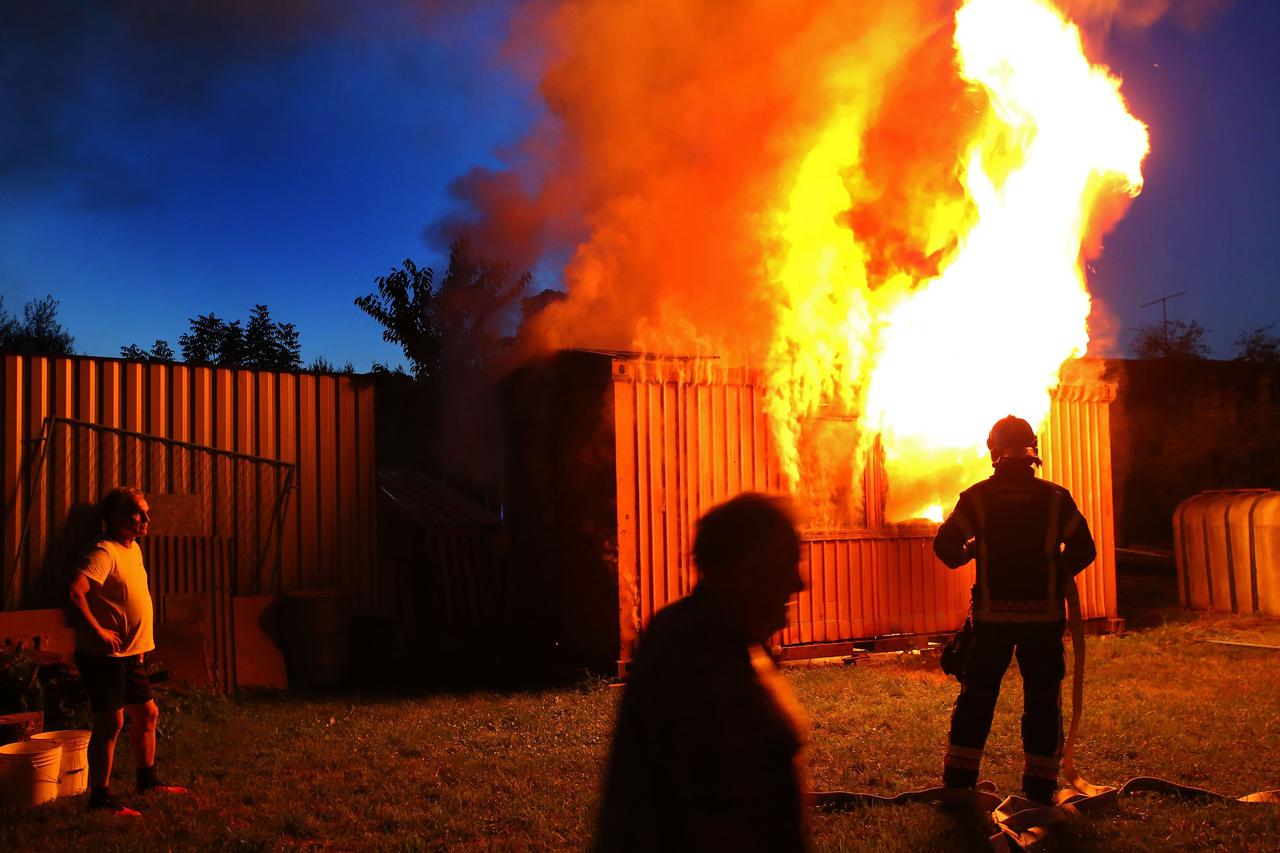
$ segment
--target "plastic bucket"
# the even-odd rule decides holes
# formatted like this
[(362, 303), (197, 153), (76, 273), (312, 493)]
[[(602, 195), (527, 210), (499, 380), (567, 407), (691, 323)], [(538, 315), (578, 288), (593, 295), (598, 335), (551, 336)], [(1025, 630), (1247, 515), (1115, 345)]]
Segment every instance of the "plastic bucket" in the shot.
[(37, 805), (56, 798), (58, 794), (62, 747), (60, 743), (43, 740), (28, 740), (0, 746), (0, 800), (7, 806)]
[(31, 736), (30, 741), (58, 742), (62, 747), (58, 796), (64, 797), (79, 795), (88, 789), (88, 772), (87, 749), (92, 732), (85, 730), (58, 730), (45, 732)]

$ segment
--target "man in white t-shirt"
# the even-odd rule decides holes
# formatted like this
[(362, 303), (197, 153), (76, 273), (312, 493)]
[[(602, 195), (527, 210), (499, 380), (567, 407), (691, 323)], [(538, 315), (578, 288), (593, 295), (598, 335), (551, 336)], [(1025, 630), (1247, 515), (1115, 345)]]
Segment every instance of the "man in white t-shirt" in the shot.
[(135, 763), (138, 792), (187, 793), (185, 788), (162, 784), (154, 772), (158, 712), (144, 666), (145, 656), (154, 650), (153, 629), (153, 608), (138, 538), (146, 534), (149, 520), (149, 505), (139, 490), (120, 486), (106, 494), (99, 506), (105, 534), (80, 563), (71, 585), (70, 600), (77, 615), (76, 662), (93, 710), (93, 730), (88, 749), (89, 771), (89, 809), (106, 809), (117, 815), (139, 815), (110, 796), (109, 785), (116, 741), (127, 713), (130, 721), (130, 740)]

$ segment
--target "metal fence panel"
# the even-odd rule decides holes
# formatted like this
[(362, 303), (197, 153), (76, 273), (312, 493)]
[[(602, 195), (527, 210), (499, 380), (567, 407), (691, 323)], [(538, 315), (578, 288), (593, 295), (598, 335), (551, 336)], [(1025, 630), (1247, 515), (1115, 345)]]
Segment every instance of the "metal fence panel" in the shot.
[[(366, 378), (141, 363), (94, 357), (49, 358), (5, 355), (0, 370), (0, 476), (5, 510), (0, 526), (0, 578), (4, 610), (61, 605), (64, 599), (53, 573), (65, 573), (74, 558), (67, 537), (107, 488), (133, 484), (143, 489), (158, 507), (153, 528), (158, 535), (214, 536), (226, 540), (234, 573), (227, 581), (233, 594), (311, 587), (335, 587), (348, 591), (360, 612), (389, 616), (393, 609), (371, 577), (376, 570), (373, 386)], [(166, 528), (165, 503), (198, 496), (198, 518), (184, 518), (185, 529)], [(295, 471), (287, 492), (281, 479), (285, 470)]]

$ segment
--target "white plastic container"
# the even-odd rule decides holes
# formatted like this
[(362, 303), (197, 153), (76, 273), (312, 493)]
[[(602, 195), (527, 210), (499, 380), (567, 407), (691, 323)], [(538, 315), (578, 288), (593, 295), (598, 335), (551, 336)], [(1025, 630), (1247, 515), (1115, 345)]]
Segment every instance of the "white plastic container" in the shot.
[(1264, 613), (1280, 617), (1280, 492), (1262, 489), (1205, 492), (1183, 501), (1173, 513), (1173, 527), (1180, 602), (1190, 609), (1238, 613)]
[(7, 807), (36, 805), (55, 799), (58, 795), (62, 748), (61, 743), (45, 740), (27, 740), (0, 746), (0, 801)]
[(92, 731), (82, 730), (57, 730), (32, 735), (29, 740), (60, 743), (62, 747), (58, 796), (63, 797), (79, 795), (88, 789), (88, 771), (87, 750)]

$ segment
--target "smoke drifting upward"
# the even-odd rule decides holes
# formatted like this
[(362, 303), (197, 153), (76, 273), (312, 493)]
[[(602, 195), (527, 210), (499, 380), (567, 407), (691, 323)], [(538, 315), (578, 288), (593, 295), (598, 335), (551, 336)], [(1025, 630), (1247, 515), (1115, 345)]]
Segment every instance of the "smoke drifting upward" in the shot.
[(941, 203), (960, 197), (955, 182), (957, 126), (970, 118), (964, 88), (956, 77), (949, 33), (954, 4), (937, 0), (896, 3), (799, 3), (663, 0), (635, 3), (592, 1), (524, 6), (517, 55), (542, 59), (542, 92), (553, 116), (514, 152), (512, 175), (475, 171), (452, 188), (476, 215), (450, 219), (435, 228), (442, 237), (468, 236), (478, 251), (524, 263), (572, 239), (577, 245), (563, 274), (569, 297), (527, 324), (524, 338), (535, 346), (587, 345), (720, 354), (758, 365), (766, 355), (779, 295), (771, 287), (770, 259), (776, 255), (777, 217), (817, 131), (842, 110), (874, 130), (866, 140), (855, 206), (840, 213), (878, 252), (873, 275), (884, 278), (900, 265), (924, 271), (936, 263), (934, 235), (917, 232), (921, 223), (901, 216), (905, 196), (926, 191)]

